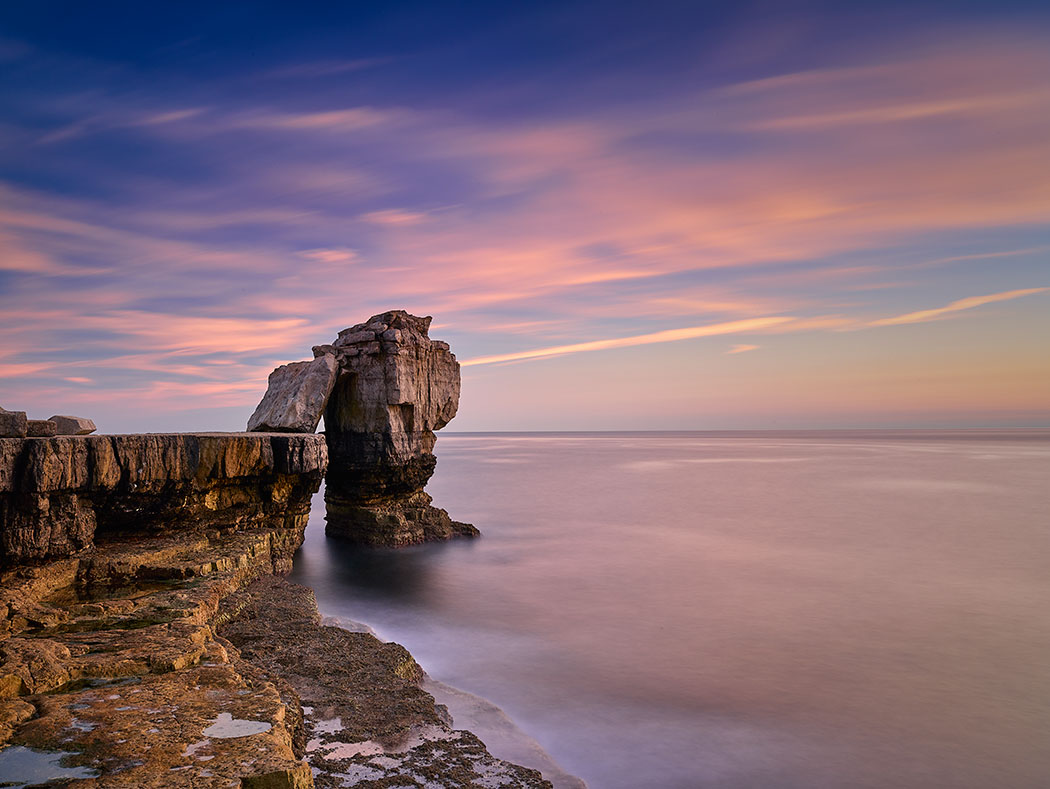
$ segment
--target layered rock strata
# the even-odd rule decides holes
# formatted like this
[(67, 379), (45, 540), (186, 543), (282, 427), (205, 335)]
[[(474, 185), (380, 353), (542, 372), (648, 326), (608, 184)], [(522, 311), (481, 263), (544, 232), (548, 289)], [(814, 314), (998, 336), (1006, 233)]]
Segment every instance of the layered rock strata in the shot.
[[(436, 468), (435, 433), (456, 416), (460, 392), (460, 368), (447, 343), (428, 338), (430, 319), (412, 316), (403, 311), (391, 311), (340, 332), (332, 347), (339, 362), (340, 374), (325, 411), (325, 426), (330, 460), (325, 489), (328, 534), (372, 545), (398, 546), (457, 536), (477, 536), (477, 530), (472, 525), (453, 521), (445, 510), (436, 508), (424, 488)], [(314, 353), (328, 354), (328, 348), (320, 347)]]
[(68, 556), (92, 547), (97, 537), (110, 534), (215, 529), (224, 530), (272, 526), (300, 536), (307, 522), (311, 495), (317, 490), (326, 468), (327, 450), (323, 437), (312, 434), (172, 434), (63, 436), (50, 438), (0, 439), (0, 565)]
[(401, 310), (383, 313), (342, 331), (333, 343), (314, 347), (314, 362), (301, 362), (276, 369), (271, 376), (267, 392), (247, 428), (313, 432), (323, 411), (329, 456), (325, 493), (328, 535), (374, 546), (400, 546), (458, 536), (477, 536), (474, 526), (452, 520), (446, 511), (432, 506), (432, 499), (423, 489), (436, 468), (435, 434), (457, 414), (460, 390), (460, 368), (447, 343), (429, 338), (430, 317), (415, 317)]
[(230, 533), (174, 533), (157, 537), (128, 538), (97, 545), (79, 555), (0, 573), (0, 746), (0, 772), (7, 781), (23, 779), (26, 760), (57, 752), (65, 754), (55, 778), (80, 778), (64, 785), (83, 787), (309, 787), (310, 774), (294, 744), (302, 725), (301, 708), (289, 687), (264, 675), (214, 632), (219, 622), (235, 614), (225, 604), (230, 595), (262, 574), (282, 570), (300, 540), (289, 530), (256, 528)]
[(0, 440), (0, 709), (0, 760), (0, 776), (24, 786), (52, 760), (48, 775), (77, 787), (311, 786), (310, 770), (292, 744), (303, 723), (298, 701), (285, 684), (264, 676), (214, 633), (218, 623), (235, 615), (226, 602), (232, 594), (262, 575), (288, 571), (306, 525), (311, 495), (319, 488), (328, 457), (321, 436), (261, 434), (159, 434), (126, 436), (80, 436)]

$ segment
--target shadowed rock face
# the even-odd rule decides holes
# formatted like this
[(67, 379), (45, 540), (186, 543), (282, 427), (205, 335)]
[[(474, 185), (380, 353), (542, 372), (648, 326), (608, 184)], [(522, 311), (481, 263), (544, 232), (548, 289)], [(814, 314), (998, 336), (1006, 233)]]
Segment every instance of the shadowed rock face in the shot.
[(92, 545), (97, 533), (186, 531), (270, 526), (291, 531), (294, 535), (287, 562), (299, 543), (308, 518), (310, 498), (320, 485), (327, 459), (326, 445), (319, 435), (253, 434), (171, 434), (64, 436), (48, 438), (0, 438), (0, 566), (71, 555)]
[(452, 521), (444, 510), (433, 507), (424, 487), (436, 468), (435, 434), (457, 414), (460, 390), (459, 365), (446, 343), (429, 339), (430, 317), (419, 318), (402, 311), (390, 311), (341, 332), (333, 345), (314, 348), (317, 355), (335, 354), (341, 370), (324, 414), (330, 462), (326, 480), (327, 534), (367, 544), (398, 546), (461, 535), (476, 536), (475, 527)]

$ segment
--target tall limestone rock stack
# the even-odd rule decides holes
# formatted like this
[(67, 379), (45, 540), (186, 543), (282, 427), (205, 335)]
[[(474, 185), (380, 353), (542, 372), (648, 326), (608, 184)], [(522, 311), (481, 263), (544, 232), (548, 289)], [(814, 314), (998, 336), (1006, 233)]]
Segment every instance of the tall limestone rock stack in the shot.
[(312, 433), (323, 410), (329, 456), (326, 480), (327, 534), (370, 545), (399, 546), (459, 536), (477, 536), (474, 526), (453, 521), (445, 511), (434, 507), (424, 488), (435, 469), (435, 431), (445, 426), (457, 413), (460, 389), (459, 365), (446, 343), (428, 338), (430, 320), (399, 310), (387, 312), (340, 332), (333, 344), (314, 347), (314, 362), (302, 362), (278, 368), (271, 376), (269, 389), (249, 423), (248, 429)]

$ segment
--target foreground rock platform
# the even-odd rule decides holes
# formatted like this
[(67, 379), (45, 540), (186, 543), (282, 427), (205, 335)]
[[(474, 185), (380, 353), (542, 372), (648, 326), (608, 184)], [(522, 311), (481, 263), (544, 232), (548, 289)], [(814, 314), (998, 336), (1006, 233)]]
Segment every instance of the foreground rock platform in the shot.
[(97, 544), (80, 555), (0, 572), (0, 780), (17, 780), (18, 772), (5, 769), (4, 758), (64, 755), (56, 779), (70, 787), (256, 787), (290, 789), (313, 787), (550, 787), (537, 772), (494, 759), (473, 734), (454, 731), (430, 695), (419, 688), (422, 671), (405, 649), (368, 635), (322, 626), (311, 591), (276, 577), (299, 541), (278, 529), (258, 528), (229, 533), (176, 533), (155, 537), (126, 537)]
[(302, 748), (314, 776), (314, 786), (325, 789), (340, 787), (512, 787), (548, 789), (552, 786), (539, 772), (492, 757), (481, 740), (469, 731), (455, 730), (446, 709), (435, 705), (434, 698), (419, 687), (424, 672), (401, 645), (381, 642), (371, 634), (322, 625), (312, 591), (279, 578), (266, 577), (249, 586), (237, 599), (238, 617), (222, 627), (219, 632), (251, 663), (269, 676), (281, 678), (299, 696), (303, 706)]

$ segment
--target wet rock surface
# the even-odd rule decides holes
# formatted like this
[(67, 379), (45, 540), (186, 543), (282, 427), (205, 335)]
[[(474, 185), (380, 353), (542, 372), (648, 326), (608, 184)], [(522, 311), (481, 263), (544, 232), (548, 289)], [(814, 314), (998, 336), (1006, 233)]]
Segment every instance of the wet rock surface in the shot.
[[(550, 787), (537, 772), (494, 759), (474, 735), (453, 730), (431, 696), (418, 687), (424, 674), (406, 650), (368, 635), (322, 626), (311, 591), (277, 577), (302, 537), (295, 529), (260, 528), (229, 533), (213, 532), (127, 537), (98, 543), (81, 555), (0, 573), (0, 756), (9, 752), (15, 765), (29, 755), (45, 761), (60, 752), (61, 785), (91, 787)], [(19, 780), (14, 768), (2, 780)]]
[[(239, 786), (246, 776), (286, 776), (272, 786), (294, 786), (290, 778), (304, 770), (292, 744), (302, 724), (297, 699), (245, 660), (214, 631), (223, 619), (234, 615), (227, 602), (232, 594), (256, 578), (283, 568), (302, 537), (295, 529), (250, 529), (234, 533), (188, 533), (123, 539), (97, 544), (80, 556), (4, 572), (0, 582), (0, 732), (0, 743), (42, 751), (65, 750), (64, 766), (88, 768), (94, 777), (68, 781), (71, 786), (158, 787)], [(212, 728), (226, 719), (252, 723), (242, 736), (216, 737)]]
[(371, 634), (322, 625), (311, 590), (279, 578), (262, 578), (236, 597), (238, 616), (220, 628), (220, 634), (236, 647), (242, 657), (264, 671), (265, 676), (284, 679), (299, 698), (304, 712), (301, 740), (297, 742), (312, 769), (316, 787), (552, 787), (538, 772), (492, 757), (475, 734), (453, 730), (448, 714), (418, 685), (425, 675), (410, 655), (401, 645), (381, 642)]

